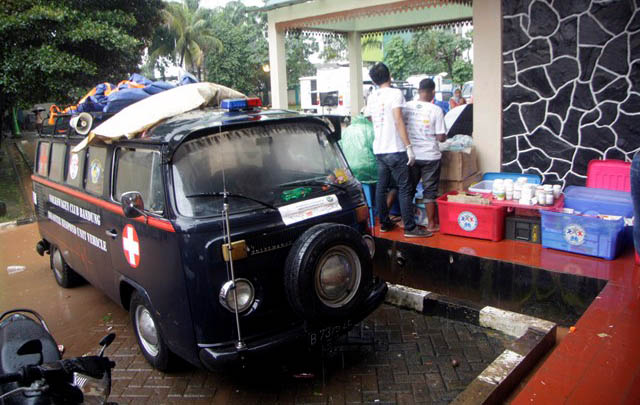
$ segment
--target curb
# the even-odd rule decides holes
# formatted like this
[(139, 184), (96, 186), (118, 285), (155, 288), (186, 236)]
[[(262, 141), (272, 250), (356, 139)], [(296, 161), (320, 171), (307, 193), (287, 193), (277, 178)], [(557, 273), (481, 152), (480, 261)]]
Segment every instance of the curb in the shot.
[(538, 361), (555, 343), (556, 324), (545, 320), (489, 306), (484, 306), (426, 291), (387, 283), (388, 291), (385, 303), (410, 309), (429, 316), (437, 316), (499, 331), (517, 339), (506, 349), (465, 388), (451, 404), (485, 404), (502, 403), (521, 380), (536, 365)]
[(31, 216), (29, 217), (23, 218), (12, 221), (4, 222), (5, 223), (0, 223), (0, 231), (11, 229), (17, 226), (29, 224), (35, 222), (36, 220), (35, 216)]

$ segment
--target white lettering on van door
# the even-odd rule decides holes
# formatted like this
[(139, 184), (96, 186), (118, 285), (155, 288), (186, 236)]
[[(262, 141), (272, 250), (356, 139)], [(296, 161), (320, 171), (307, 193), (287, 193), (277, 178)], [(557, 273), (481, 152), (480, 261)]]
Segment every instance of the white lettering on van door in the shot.
[(47, 217), (55, 223), (62, 227), (64, 229), (99, 249), (107, 253), (107, 245), (105, 241), (84, 230), (69, 222), (55, 214), (50, 211), (47, 212)]
[(101, 216), (90, 211), (75, 205), (67, 201), (53, 195), (49, 194), (49, 201), (54, 205), (81, 218), (99, 226), (101, 225)]

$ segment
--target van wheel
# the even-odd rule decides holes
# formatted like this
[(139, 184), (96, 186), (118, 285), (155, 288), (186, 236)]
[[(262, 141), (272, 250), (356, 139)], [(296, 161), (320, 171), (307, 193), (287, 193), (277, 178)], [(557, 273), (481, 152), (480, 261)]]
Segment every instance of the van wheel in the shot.
[(146, 360), (155, 368), (161, 371), (169, 371), (172, 367), (173, 363), (172, 359), (173, 355), (166, 344), (159, 329), (157, 319), (154, 314), (149, 303), (138, 292), (134, 292), (131, 297), (129, 311), (134, 331), (140, 348)]
[(50, 265), (57, 283), (64, 288), (70, 288), (80, 284), (83, 282), (83, 278), (72, 269), (68, 265), (62, 256), (60, 249), (55, 246), (51, 246)]
[(360, 234), (351, 227), (338, 224), (320, 224), (309, 229), (293, 244), (285, 263), (285, 292), (292, 309), (300, 316), (307, 320), (324, 321), (349, 318), (357, 312), (368, 293), (372, 282), (372, 263), (368, 249)]

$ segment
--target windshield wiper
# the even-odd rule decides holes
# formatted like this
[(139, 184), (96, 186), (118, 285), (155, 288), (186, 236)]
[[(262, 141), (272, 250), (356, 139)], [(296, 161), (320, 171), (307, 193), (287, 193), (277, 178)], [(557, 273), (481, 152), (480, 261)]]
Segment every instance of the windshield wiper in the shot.
[(347, 191), (347, 187), (324, 181), (320, 180), (309, 179), (311, 180), (305, 180), (287, 183), (279, 185), (277, 186), (283, 188), (283, 187), (300, 186), (327, 186), (337, 188), (344, 191)]
[[(273, 210), (279, 211), (276, 207), (268, 203), (248, 196), (241, 194), (231, 192), (227, 192), (226, 196), (240, 198), (252, 201), (262, 205)], [(186, 198), (209, 197), (224, 197), (225, 193), (219, 191), (217, 192), (206, 192), (187, 195)]]

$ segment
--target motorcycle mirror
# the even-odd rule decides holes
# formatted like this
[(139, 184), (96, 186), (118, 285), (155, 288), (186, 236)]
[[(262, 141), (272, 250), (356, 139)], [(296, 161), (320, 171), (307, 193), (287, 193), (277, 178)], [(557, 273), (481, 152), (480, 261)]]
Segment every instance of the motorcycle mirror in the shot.
[(100, 347), (101, 345), (101, 349), (99, 355), (100, 356), (102, 356), (105, 350), (108, 346), (112, 344), (116, 337), (116, 333), (110, 333), (102, 338), (99, 343)]

